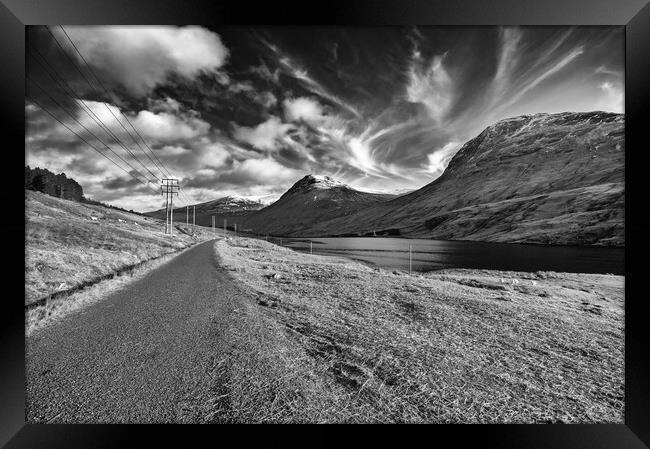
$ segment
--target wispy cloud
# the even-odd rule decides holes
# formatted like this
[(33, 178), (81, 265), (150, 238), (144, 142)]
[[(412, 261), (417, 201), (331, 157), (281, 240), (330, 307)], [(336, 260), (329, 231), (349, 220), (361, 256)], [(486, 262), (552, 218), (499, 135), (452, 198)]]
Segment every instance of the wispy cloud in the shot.
[(442, 174), (453, 156), (461, 146), (461, 142), (450, 141), (442, 147), (427, 156), (428, 160), (425, 168), (427, 172), (436, 177)]
[(611, 76), (618, 77), (622, 76), (620, 71), (611, 69), (605, 66), (602, 65), (597, 67), (594, 71), (594, 73), (599, 74), (609, 75)]
[(421, 64), (419, 60), (420, 58), (416, 55), (408, 72), (409, 77), (406, 89), (406, 94), (407, 100), (413, 103), (421, 103), (426, 107), (433, 120), (437, 122), (442, 122), (453, 103), (455, 91), (455, 87), (451, 78), (444, 64), (445, 54), (434, 57), (428, 66)]
[(289, 75), (300, 81), (315, 94), (337, 105), (346, 111), (352, 114), (358, 118), (362, 118), (362, 114), (352, 105), (342, 99), (338, 96), (332, 93), (320, 83), (312, 77), (306, 69), (302, 67), (290, 57), (282, 52), (277, 46), (261, 38), (260, 39), (268, 48), (274, 52), (280, 65), (285, 71)]
[(504, 94), (511, 80), (512, 75), (519, 63), (519, 53), (518, 49), (522, 36), (520, 29), (516, 28), (502, 28), (499, 33), (500, 41), (500, 46), (498, 52), (498, 64), (493, 83), (494, 93), (495, 96)]
[(622, 85), (620, 83), (609, 81), (605, 81), (598, 86), (602, 92), (603, 96), (598, 104), (600, 109), (623, 113), (624, 111), (624, 94)]
[[(115, 149), (130, 158), (82, 110), (88, 107), (124, 141), (131, 142), (110, 112), (127, 115), (159, 157), (187, 185), (186, 195), (195, 200), (213, 199), (223, 194), (277, 195), (307, 172), (330, 175), (358, 188), (387, 191), (418, 188), (439, 176), (462, 144), (498, 120), (516, 115), (571, 110), (601, 110), (623, 112), (623, 32), (611, 29), (590, 28), (486, 27), (479, 28), (429, 27), (367, 29), (318, 28), (318, 39), (313, 39), (314, 31), (300, 28), (266, 28), (261, 31), (174, 27), (66, 27), (92, 66), (118, 95), (107, 104), (80, 88), (76, 100), (68, 100), (56, 85), (45, 86), (59, 98), (64, 98), (73, 115)], [(129, 176), (80, 143), (77, 138), (34, 105), (26, 103), (28, 161), (77, 177), (89, 194), (121, 204), (131, 204), (128, 193)], [(41, 29), (34, 32), (44, 52), (75, 87), (85, 84), (75, 71), (53, 58), (51, 37)], [(47, 102), (75, 131), (85, 132), (60, 110)], [(33, 65), (27, 68), (41, 82), (48, 76)]]
[(529, 91), (536, 87), (545, 80), (565, 67), (584, 52), (584, 47), (579, 46), (567, 54), (561, 59), (551, 66), (540, 73), (535, 75), (533, 78), (526, 80), (520, 84), (517, 88), (515, 95), (511, 97), (508, 101), (504, 102), (501, 107), (504, 108), (511, 105), (516, 102)]

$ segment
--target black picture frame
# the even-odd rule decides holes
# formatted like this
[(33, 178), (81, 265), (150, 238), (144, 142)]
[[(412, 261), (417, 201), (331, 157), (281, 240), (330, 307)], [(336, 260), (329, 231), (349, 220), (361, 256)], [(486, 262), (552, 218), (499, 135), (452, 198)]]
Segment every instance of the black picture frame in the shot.
[(24, 312), (21, 301), (17, 299), (24, 270), (19, 261), (25, 259), (19, 236), (24, 234), (24, 220), (19, 211), (24, 205), (24, 193), (18, 177), (25, 159), (18, 149), (24, 146), (24, 93), (25, 25), (60, 24), (68, 25), (101, 24), (320, 25), (616, 25), (625, 27), (626, 42), (625, 101), (626, 125), (626, 252), (625, 263), (626, 303), (625, 372), (626, 402), (625, 425), (443, 425), (402, 428), (382, 427), (360, 427), (366, 442), (396, 440), (403, 446), (437, 443), (449, 438), (454, 441), (453, 447), (552, 448), (641, 448), (650, 446), (650, 356), (646, 345), (650, 338), (650, 327), (644, 322), (648, 316), (644, 260), (649, 248), (650, 215), (646, 167), (648, 112), (650, 101), (650, 7), (647, 0), (504, 0), (480, 1), (382, 0), (330, 1), (319, 4), (291, 1), (255, 2), (247, 0), (184, 1), (180, 0), (3, 0), (0, 6), (1, 104), (3, 131), (2, 147), (7, 167), (0, 196), (4, 213), (0, 223), (5, 251), (4, 257), (5, 297), (3, 306), (4, 322), (0, 330), (0, 445), (9, 448), (89, 448), (146, 446), (167, 447), (198, 447), (229, 444), (227, 437), (236, 438), (237, 446), (249, 446), (250, 438), (260, 438), (264, 445), (304, 445), (341, 444), (341, 439), (327, 428), (309, 427), (304, 437), (282, 427), (250, 432), (236, 427), (140, 425), (25, 425)]

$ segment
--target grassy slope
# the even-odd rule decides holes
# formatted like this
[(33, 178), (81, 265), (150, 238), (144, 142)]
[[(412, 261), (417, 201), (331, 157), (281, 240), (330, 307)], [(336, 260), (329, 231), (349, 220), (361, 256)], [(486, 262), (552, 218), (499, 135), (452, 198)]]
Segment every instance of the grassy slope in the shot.
[(216, 249), (226, 266), (258, 302), (237, 304), (238, 312), (229, 337), (234, 348), (223, 361), (222, 378), (228, 380), (219, 405), (229, 421), (422, 422), (486, 423), (540, 422), (622, 423), (624, 400), (623, 345), (623, 276), (552, 273), (523, 273), (476, 270), (451, 270), (415, 276), (375, 269), (343, 259), (302, 254), (261, 241), (239, 238), (216, 242)]
[(159, 220), (96, 205), (89, 205), (52, 197), (41, 193), (26, 190), (26, 227), (25, 304), (29, 303), (61, 290), (67, 290), (134, 264), (178, 250), (196, 242), (211, 237), (211, 233), (198, 227), (196, 237), (184, 234), (178, 229), (174, 238), (164, 235), (164, 223)]

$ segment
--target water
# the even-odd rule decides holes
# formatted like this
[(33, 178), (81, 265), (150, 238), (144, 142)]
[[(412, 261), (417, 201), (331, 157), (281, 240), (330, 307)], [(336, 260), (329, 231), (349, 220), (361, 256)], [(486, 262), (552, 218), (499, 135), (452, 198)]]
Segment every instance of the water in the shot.
[[(550, 271), (584, 273), (599, 273), (624, 274), (624, 248), (580, 247), (492, 243), (419, 239), (389, 238), (352, 237), (348, 238), (317, 238), (312, 240), (314, 254), (343, 256), (389, 269), (409, 271), (409, 245), (412, 245), (412, 270), (417, 271), (429, 271), (447, 268), (466, 268), (523, 271)], [(292, 239), (282, 238), (282, 245), (301, 251), (310, 252), (310, 239)], [(279, 239), (269, 237), (269, 241), (280, 243)]]

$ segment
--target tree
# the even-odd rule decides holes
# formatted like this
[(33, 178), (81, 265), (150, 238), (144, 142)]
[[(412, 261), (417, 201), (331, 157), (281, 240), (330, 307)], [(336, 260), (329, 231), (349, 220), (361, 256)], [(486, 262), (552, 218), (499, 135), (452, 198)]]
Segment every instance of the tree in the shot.
[(32, 179), (31, 184), (31, 188), (29, 189), (45, 193), (46, 185), (47, 185), (45, 177), (43, 174), (38, 174)]

